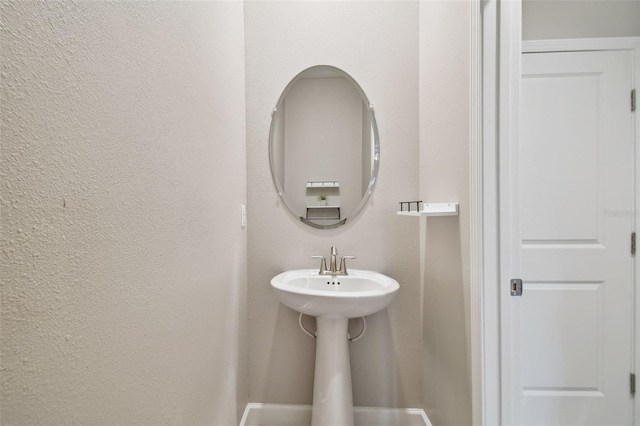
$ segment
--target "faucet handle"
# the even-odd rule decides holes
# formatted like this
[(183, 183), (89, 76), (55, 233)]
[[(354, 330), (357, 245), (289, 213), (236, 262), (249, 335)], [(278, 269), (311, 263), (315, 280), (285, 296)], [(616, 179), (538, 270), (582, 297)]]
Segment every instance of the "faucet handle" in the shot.
[(340, 273), (344, 275), (348, 275), (348, 273), (345, 259), (356, 259), (357, 257), (358, 256), (347, 255), (346, 256), (342, 256), (341, 259), (339, 270)]
[(326, 263), (326, 259), (324, 256), (318, 255), (314, 255), (309, 257), (316, 259), (321, 259), (321, 261), (319, 273), (321, 275), (326, 274), (327, 270)]

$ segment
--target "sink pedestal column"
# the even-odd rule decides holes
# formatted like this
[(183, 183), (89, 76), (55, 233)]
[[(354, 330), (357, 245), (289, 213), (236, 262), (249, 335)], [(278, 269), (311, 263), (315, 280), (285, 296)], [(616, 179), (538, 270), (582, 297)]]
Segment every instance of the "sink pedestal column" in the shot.
[(348, 341), (348, 319), (340, 317), (326, 317), (320, 316), (316, 318), (317, 327), (316, 355), (312, 415), (312, 426), (354, 426), (353, 402)]

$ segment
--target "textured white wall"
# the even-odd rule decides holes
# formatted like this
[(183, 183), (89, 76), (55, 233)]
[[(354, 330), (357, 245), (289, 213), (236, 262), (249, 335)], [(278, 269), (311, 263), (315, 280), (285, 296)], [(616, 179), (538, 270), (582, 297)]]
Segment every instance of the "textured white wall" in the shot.
[[(367, 335), (350, 346), (355, 404), (370, 406), (421, 406), (419, 246), (418, 219), (397, 216), (398, 201), (418, 197), (418, 2), (322, 2), (246, 2), (245, 7), (249, 229), (248, 258), (250, 328), (250, 401), (259, 402), (311, 403), (315, 343), (298, 328), (297, 313), (279, 304), (269, 284), (271, 277), (284, 270), (320, 266), (308, 255), (327, 254), (331, 245), (336, 245), (341, 253), (357, 255), (350, 267), (376, 270), (396, 278), (401, 286), (398, 296), (390, 308), (368, 318)], [(345, 226), (331, 230), (317, 230), (304, 225), (291, 215), (278, 200), (270, 175), (267, 150), (271, 111), (288, 82), (303, 69), (318, 64), (335, 66), (349, 73), (360, 85), (375, 107), (381, 139), (381, 154), (379, 178), (374, 194), (360, 216), (350, 219)], [(332, 161), (339, 153), (326, 152), (326, 161)]]
[(1, 39), (2, 63), (1, 241), (2, 293), (2, 424), (236, 424), (247, 394), (245, 349), (246, 237), (239, 225), (239, 207), (246, 197), (242, 2), (45, 2), (3, 1)]
[(524, 40), (565, 38), (609, 37), (640, 36), (640, 0), (576, 0), (572, 1), (552, 0), (524, 0), (522, 6), (522, 31)]
[(469, 159), (469, 34), (468, 30), (469, 2), (451, 1), (426, 1), (420, 3), (420, 193), (425, 201), (437, 202), (458, 201), (460, 205), (460, 217), (426, 218), (420, 233), (424, 237), (422, 267), (424, 284), (423, 297), (423, 407), (434, 425), (471, 425), (469, 329)]

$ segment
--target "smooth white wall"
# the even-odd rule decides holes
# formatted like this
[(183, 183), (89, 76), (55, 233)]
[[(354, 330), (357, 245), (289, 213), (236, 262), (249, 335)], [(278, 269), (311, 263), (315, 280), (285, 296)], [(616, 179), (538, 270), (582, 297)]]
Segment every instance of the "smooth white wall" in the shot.
[(39, 2), (3, 1), (1, 39), (2, 63), (1, 242), (2, 292), (2, 424), (239, 424), (238, 410), (247, 402), (245, 346), (246, 238), (238, 219), (246, 191), (243, 38), (243, 7), (241, 2)]
[(640, 36), (640, 0), (576, 0), (572, 1), (550, 0), (524, 0), (522, 6), (522, 33), (524, 40), (564, 38), (613, 37)]
[(425, 1), (420, 3), (420, 195), (425, 202), (460, 202), (460, 217), (435, 217), (425, 219), (420, 233), (423, 240), (422, 254), (423, 304), (423, 407), (434, 425), (471, 425), (470, 358), (469, 315), (470, 310), (469, 289), (469, 51), (469, 2), (453, 1)]
[[(299, 329), (295, 312), (279, 303), (269, 284), (270, 278), (287, 269), (319, 267), (319, 263), (308, 256), (316, 254), (328, 255), (330, 246), (336, 245), (340, 254), (358, 255), (349, 267), (376, 270), (398, 279), (401, 287), (398, 296), (389, 309), (369, 317), (366, 336), (350, 345), (355, 404), (369, 406), (421, 406), (419, 246), (418, 219), (396, 216), (397, 202), (418, 197), (418, 2), (291, 2), (245, 2), (247, 139), (249, 223), (248, 260), (250, 328), (250, 400), (256, 402), (311, 403), (316, 343)], [(270, 174), (268, 159), (268, 136), (271, 112), (287, 83), (302, 70), (318, 64), (336, 66), (350, 74), (360, 85), (375, 108), (381, 142), (380, 177), (372, 197), (360, 216), (348, 220), (345, 226), (331, 230), (319, 230), (306, 226), (290, 214), (278, 199)]]

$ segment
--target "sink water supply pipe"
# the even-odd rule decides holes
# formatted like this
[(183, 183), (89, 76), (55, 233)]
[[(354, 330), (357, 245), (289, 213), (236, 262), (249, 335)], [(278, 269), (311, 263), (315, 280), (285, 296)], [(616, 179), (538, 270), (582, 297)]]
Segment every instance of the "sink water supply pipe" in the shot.
[[(355, 337), (351, 338), (349, 333), (347, 331), (347, 340), (350, 342), (354, 342), (358, 340), (365, 334), (366, 330), (366, 322), (365, 317), (360, 317), (362, 324), (362, 330)], [(299, 325), (303, 332), (312, 338), (317, 339), (317, 332), (312, 332), (305, 327), (302, 321), (303, 313), (300, 313), (298, 319)]]

